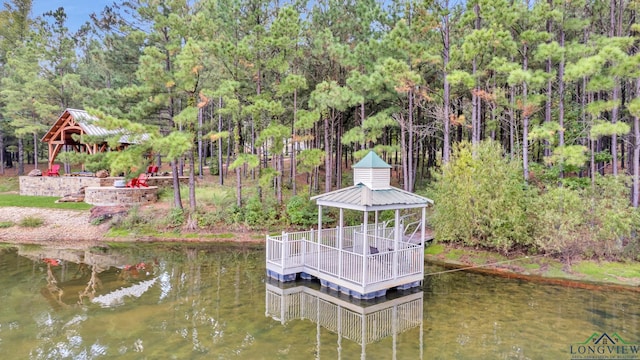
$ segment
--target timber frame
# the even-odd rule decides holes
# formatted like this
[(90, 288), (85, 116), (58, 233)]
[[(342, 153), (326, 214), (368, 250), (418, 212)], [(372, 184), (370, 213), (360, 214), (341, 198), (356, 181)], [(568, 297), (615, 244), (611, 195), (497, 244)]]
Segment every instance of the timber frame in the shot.
[[(73, 151), (83, 153), (94, 154), (108, 151), (109, 149), (107, 142), (103, 141), (99, 143), (85, 143), (82, 135), (103, 136), (113, 135), (114, 131), (104, 129), (92, 124), (97, 118), (83, 110), (73, 109), (66, 109), (43, 137), (41, 141), (48, 144), (48, 168), (51, 168), (61, 150), (66, 147), (67, 151)], [(79, 139), (74, 138), (74, 135), (79, 135)]]

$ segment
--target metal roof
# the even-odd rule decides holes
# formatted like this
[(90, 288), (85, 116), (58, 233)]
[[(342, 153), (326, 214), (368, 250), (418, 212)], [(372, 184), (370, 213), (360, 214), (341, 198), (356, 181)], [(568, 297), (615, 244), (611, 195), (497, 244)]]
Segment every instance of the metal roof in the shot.
[(96, 117), (91, 115), (87, 112), (83, 110), (75, 109), (66, 109), (69, 113), (87, 135), (96, 136), (109, 136), (122, 131), (120, 130), (108, 130), (93, 124), (94, 122), (100, 120)]
[[(123, 129), (108, 130), (94, 124), (99, 119), (84, 110), (67, 108), (60, 116), (56, 122), (42, 139), (43, 142), (47, 142), (51, 137), (62, 125), (69, 116), (75, 121), (85, 134), (92, 136), (108, 137), (123, 132)], [(132, 137), (124, 133), (118, 142), (122, 144), (134, 144), (148, 140), (150, 135), (144, 134), (138, 137)]]
[(351, 167), (355, 168), (390, 168), (392, 167), (379, 157), (374, 151), (370, 151), (367, 155), (356, 164)]
[(318, 205), (357, 210), (364, 211), (380, 210), (401, 209), (426, 207), (429, 204), (433, 204), (433, 200), (393, 187), (373, 190), (362, 184), (352, 186), (312, 197), (311, 200), (316, 200)]

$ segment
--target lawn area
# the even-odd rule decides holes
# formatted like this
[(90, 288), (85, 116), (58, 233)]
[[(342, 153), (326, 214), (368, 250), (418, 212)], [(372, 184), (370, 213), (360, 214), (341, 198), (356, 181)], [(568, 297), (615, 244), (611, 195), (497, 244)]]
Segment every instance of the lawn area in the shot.
[(32, 196), (23, 196), (15, 194), (0, 194), (0, 207), (23, 207), (46, 208), (57, 209), (80, 210), (87, 210), (93, 206), (83, 202), (69, 202), (55, 203), (60, 197)]

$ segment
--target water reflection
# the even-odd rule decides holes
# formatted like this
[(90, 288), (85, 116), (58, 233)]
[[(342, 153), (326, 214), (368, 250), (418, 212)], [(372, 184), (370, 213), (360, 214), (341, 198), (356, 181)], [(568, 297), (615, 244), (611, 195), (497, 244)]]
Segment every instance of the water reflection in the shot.
[[(86, 300), (107, 307), (122, 305), (126, 296), (139, 297), (156, 281), (154, 274), (154, 263), (132, 259), (136, 256), (128, 256), (118, 253), (106, 253), (98, 249), (65, 249), (23, 246), (18, 248), (18, 255), (32, 260), (36, 263), (40, 262), (46, 265), (46, 286), (41, 289), (41, 294), (57, 308), (85, 304)], [(119, 288), (114, 288), (123, 283), (132, 285)]]
[(208, 246), (154, 245), (113, 249), (63, 250), (38, 247), (0, 248), (0, 353), (4, 359), (101, 359), (108, 358), (141, 359), (356, 359), (365, 357), (369, 359), (569, 359), (570, 344), (583, 342), (594, 333), (616, 333), (629, 343), (640, 344), (640, 311), (637, 292), (575, 289), (462, 272), (426, 277), (421, 293), (388, 294), (388, 302), (358, 302), (321, 289), (319, 284), (304, 282), (287, 287), (266, 282), (264, 249), (217, 245)]
[[(293, 320), (309, 320), (317, 325), (316, 358), (319, 358), (321, 346), (335, 346), (338, 358), (342, 358), (342, 339), (347, 339), (361, 345), (360, 359), (367, 358), (367, 345), (391, 337), (392, 341), (390, 350), (393, 359), (397, 359), (397, 335), (405, 332), (413, 328), (421, 328), (416, 340), (420, 345), (418, 351), (411, 357), (415, 359), (422, 358), (423, 350), (422, 337), (423, 315), (423, 291), (398, 297), (396, 299), (374, 303), (361, 302), (357, 303), (352, 299), (343, 299), (328, 294), (325, 289), (318, 290), (305, 286), (284, 287), (284, 284), (273, 284), (267, 283), (265, 299), (266, 307), (265, 314), (283, 325)], [(338, 335), (336, 344), (322, 344), (320, 333), (320, 327)]]

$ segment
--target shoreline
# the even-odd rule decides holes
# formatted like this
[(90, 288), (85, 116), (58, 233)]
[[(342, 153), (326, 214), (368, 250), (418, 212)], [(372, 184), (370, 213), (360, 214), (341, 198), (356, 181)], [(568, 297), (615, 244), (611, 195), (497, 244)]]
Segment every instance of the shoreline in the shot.
[(600, 281), (593, 279), (574, 279), (570, 277), (552, 277), (527, 273), (523, 273), (487, 266), (479, 266), (466, 263), (448, 262), (444, 262), (434, 257), (425, 256), (425, 262), (449, 269), (450, 270), (434, 273), (425, 273), (425, 276), (432, 276), (444, 273), (458, 271), (465, 271), (506, 278), (538, 283), (591, 290), (601, 290), (627, 291), (640, 293), (640, 286), (628, 284), (620, 284), (612, 282)]
[[(81, 210), (61, 210), (42, 208), (3, 207), (0, 213), (0, 222), (14, 222), (13, 226), (0, 228), (0, 243), (11, 245), (40, 245), (48, 247), (73, 249), (107, 245), (111, 243), (132, 243), (217, 244), (230, 244), (260, 246), (265, 244), (264, 234), (252, 231), (227, 229), (225, 233), (205, 232), (192, 232), (176, 236), (172, 234), (166, 237), (146, 236), (107, 237), (109, 223), (94, 225), (89, 222), (89, 212)], [(625, 268), (633, 266), (630, 272), (624, 271), (622, 275), (616, 274), (616, 268), (612, 268), (607, 276), (600, 278), (577, 271), (576, 267), (584, 263), (592, 263), (593, 267), (600, 267), (604, 263), (596, 263), (584, 260), (570, 266), (561, 263), (557, 260), (541, 256), (526, 256), (518, 258), (508, 258), (489, 251), (461, 248), (454, 245), (444, 245), (439, 243), (428, 246), (425, 255), (425, 261), (455, 271), (468, 271), (523, 280), (589, 289), (607, 289), (640, 292), (640, 263), (624, 264)], [(44, 219), (43, 225), (31, 228), (18, 225), (21, 219), (35, 216)], [(425, 276), (436, 275), (426, 273)]]

